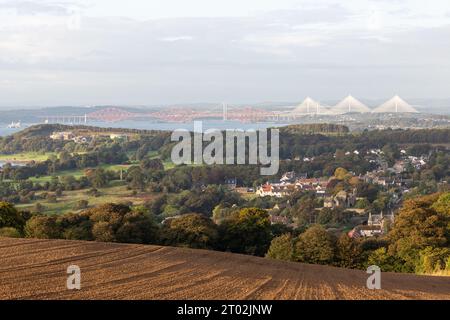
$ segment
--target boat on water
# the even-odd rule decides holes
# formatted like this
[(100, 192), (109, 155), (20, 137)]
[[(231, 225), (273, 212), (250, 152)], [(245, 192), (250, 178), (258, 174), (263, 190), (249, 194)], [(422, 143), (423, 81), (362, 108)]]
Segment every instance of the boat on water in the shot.
[(21, 122), (20, 120), (17, 122), (12, 121), (11, 124), (8, 125), (8, 128), (12, 129), (21, 128)]

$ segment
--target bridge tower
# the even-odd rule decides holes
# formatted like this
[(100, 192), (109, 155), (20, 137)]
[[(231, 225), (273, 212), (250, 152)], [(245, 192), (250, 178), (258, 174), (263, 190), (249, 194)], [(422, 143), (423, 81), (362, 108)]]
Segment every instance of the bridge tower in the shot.
[(222, 103), (223, 115), (223, 121), (227, 121), (228, 119), (228, 107), (226, 103)]

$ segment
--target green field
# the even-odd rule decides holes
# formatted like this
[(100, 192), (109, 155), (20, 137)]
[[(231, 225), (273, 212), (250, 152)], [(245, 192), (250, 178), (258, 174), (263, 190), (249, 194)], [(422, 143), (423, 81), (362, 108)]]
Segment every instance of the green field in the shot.
[[(17, 207), (23, 209), (33, 211), (37, 202), (44, 206), (44, 211), (41, 213), (50, 214), (63, 214), (69, 212), (76, 212), (75, 208), (78, 200), (87, 200), (90, 208), (101, 204), (115, 202), (115, 203), (126, 202), (131, 202), (135, 205), (141, 204), (147, 200), (153, 198), (154, 194), (146, 192), (134, 195), (132, 191), (128, 190), (124, 181), (111, 181), (109, 187), (99, 189), (100, 195), (96, 197), (87, 194), (88, 189), (72, 191), (64, 191), (62, 196), (57, 198), (57, 202), (53, 203), (49, 202), (46, 199), (33, 201), (27, 204), (18, 204)], [(58, 156), (55, 152), (42, 153), (36, 152), (27, 152), (25, 153), (19, 153), (8, 155), (0, 155), (0, 161), (22, 162), (24, 163), (32, 161), (40, 162), (45, 161), (51, 156)], [(30, 180), (36, 183), (41, 183), (50, 182), (55, 177), (72, 176), (78, 179), (85, 175), (85, 169), (74, 169), (55, 172), (55, 174), (38, 177), (31, 177)], [(113, 171), (127, 170), (134, 165), (139, 165), (139, 161), (132, 161), (131, 164), (124, 165), (112, 164), (101, 165), (94, 168), (101, 168)], [(176, 166), (170, 161), (164, 161), (163, 164), (166, 171)], [(150, 158), (158, 158), (159, 156), (157, 152), (149, 152)], [(38, 192), (38, 196), (44, 192)]]
[(45, 161), (51, 156), (56, 156), (56, 153), (54, 152), (40, 153), (42, 152), (24, 152), (26, 153), (6, 154), (0, 154), (0, 161), (7, 161), (28, 162), (35, 160), (34, 161), (38, 162)]
[(87, 194), (87, 190), (64, 191), (62, 196), (57, 198), (57, 203), (50, 203), (45, 200), (37, 200), (27, 204), (19, 204), (15, 206), (18, 208), (33, 211), (35, 204), (39, 202), (41, 204), (45, 207), (44, 214), (64, 214), (70, 212), (78, 212), (74, 209), (78, 200), (87, 200), (89, 203), (89, 207), (93, 207), (99, 205), (107, 203), (119, 203), (131, 201), (134, 205), (138, 205), (154, 197), (154, 193), (138, 193), (137, 195), (133, 195), (132, 191), (127, 189), (125, 185), (119, 181), (112, 182), (110, 187), (97, 189), (101, 193), (99, 197), (95, 197)]

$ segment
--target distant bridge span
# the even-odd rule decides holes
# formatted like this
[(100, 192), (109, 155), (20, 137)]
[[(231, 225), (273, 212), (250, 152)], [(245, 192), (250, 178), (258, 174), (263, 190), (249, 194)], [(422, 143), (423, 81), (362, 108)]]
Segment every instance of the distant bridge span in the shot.
[(127, 120), (148, 118), (168, 122), (191, 122), (197, 119), (220, 118), (218, 119), (246, 122), (254, 122), (268, 120), (275, 120), (278, 118), (276, 113), (251, 107), (229, 109), (224, 104), (222, 112), (218, 111), (198, 110), (183, 108), (173, 108), (161, 111), (136, 113), (115, 107), (110, 107), (98, 110), (94, 112), (88, 113), (82, 116), (61, 116), (55, 115), (44, 117), (47, 123), (55, 122), (72, 123), (85, 123), (89, 120), (111, 122), (115, 122)]

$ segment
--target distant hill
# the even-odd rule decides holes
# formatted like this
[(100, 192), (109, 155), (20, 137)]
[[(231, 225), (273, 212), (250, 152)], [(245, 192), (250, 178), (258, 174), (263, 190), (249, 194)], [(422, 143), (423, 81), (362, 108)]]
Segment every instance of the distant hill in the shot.
[[(361, 299), (450, 299), (450, 282), (448, 277), (433, 277), (402, 274), (382, 273), (381, 290), (370, 290), (366, 288), (367, 274), (363, 271), (290, 262), (285, 262), (250, 256), (210, 251), (157, 246), (58, 240), (16, 239), (0, 238), (0, 299)], [(66, 289), (67, 269), (71, 264), (81, 267), (81, 290), (70, 290)]]
[(13, 137), (18, 138), (46, 137), (56, 131), (71, 131), (75, 133), (78, 132), (86, 133), (87, 132), (94, 132), (98, 133), (105, 132), (112, 133), (110, 132), (127, 134), (128, 133), (133, 134), (133, 133), (153, 135), (156, 134), (163, 134), (167, 135), (170, 133), (158, 130), (128, 129), (130, 128), (116, 128), (102, 127), (83, 125), (75, 125), (53, 124), (37, 124), (24, 129), (18, 132), (13, 134)]
[(281, 133), (300, 134), (342, 134), (349, 133), (350, 130), (347, 126), (336, 124), (320, 123), (314, 124), (306, 124), (290, 125), (280, 128)]

